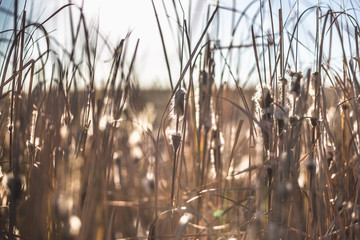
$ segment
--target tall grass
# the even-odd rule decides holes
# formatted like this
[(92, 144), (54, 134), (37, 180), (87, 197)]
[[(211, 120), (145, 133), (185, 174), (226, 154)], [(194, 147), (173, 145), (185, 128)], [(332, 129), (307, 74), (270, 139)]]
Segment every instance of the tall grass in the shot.
[[(291, 1), (290, 10), (270, 1), (253, 1), (244, 7), (233, 1), (232, 8), (220, 2), (208, 5), (208, 14), (200, 31), (196, 32), (193, 24), (201, 22), (192, 15), (193, 5), (184, 6), (182, 1), (172, 1), (171, 5), (152, 1), (155, 22), (158, 26), (165, 63), (163, 71), (169, 76), (169, 91), (140, 89), (134, 66), (142, 61), (136, 58), (140, 40), (134, 41), (129, 33), (113, 47), (101, 33), (101, 29), (91, 28), (83, 12), (83, 6), (65, 5), (39, 23), (32, 23), (15, 0), (14, 10), (0, 12), (13, 20), (13, 26), (2, 32), (0, 103), (1, 146), (0, 239), (358, 239), (360, 235), (359, 180), (359, 81), (359, 32), (357, 3), (349, 10), (319, 4), (300, 11), (300, 1)], [(68, 16), (70, 45), (63, 45), (46, 30), (46, 23), (60, 16)], [(174, 80), (175, 67), (171, 63), (164, 24), (168, 24), (177, 37), (179, 74)], [(109, 54), (111, 58), (104, 86), (96, 88), (100, 54)], [(232, 15), (230, 36), (221, 38), (226, 31), (222, 21), (222, 14)], [(175, 13), (176, 24), (162, 22), (158, 14), (163, 11)], [(303, 70), (305, 51), (310, 52), (312, 59)], [(257, 83), (256, 89), (247, 86), (246, 74)], [(308, 26), (307, 16), (313, 16), (313, 27)], [(239, 35), (244, 35), (241, 42), (236, 41)], [(340, 52), (341, 60), (334, 57)]]

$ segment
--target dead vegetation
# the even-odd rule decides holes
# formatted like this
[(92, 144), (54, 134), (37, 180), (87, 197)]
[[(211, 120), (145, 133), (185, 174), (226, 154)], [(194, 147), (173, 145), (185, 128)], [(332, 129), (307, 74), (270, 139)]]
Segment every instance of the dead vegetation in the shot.
[[(138, 49), (139, 39), (132, 49), (126, 43), (131, 40), (128, 35), (113, 48), (93, 29), (89, 28), (80, 5), (66, 4), (41, 23), (30, 23), (16, 0), (14, 11), (0, 12), (15, 22), (2, 32), (1, 71), (0, 159), (1, 177), (0, 239), (358, 239), (360, 235), (359, 164), (359, 68), (360, 62), (358, 8), (332, 10), (330, 5), (316, 5), (300, 12), (299, 1), (292, 1), (291, 15), (283, 15), (283, 8), (275, 9), (272, 1), (253, 1), (243, 8), (235, 4), (230, 8), (219, 2), (209, 5), (206, 23), (196, 39), (191, 32), (191, 14), (185, 14), (181, 1), (171, 1), (177, 24), (172, 30), (178, 35), (179, 57), (181, 69), (177, 79), (173, 79), (172, 67), (169, 63), (163, 22), (157, 21), (165, 58), (171, 91), (142, 90), (133, 71)], [(70, 46), (63, 46), (48, 33), (44, 25), (63, 11), (68, 11)], [(95, 87), (99, 46), (104, 46), (112, 58), (103, 90)], [(229, 12), (233, 19), (229, 43), (215, 35), (222, 26), (219, 15)], [(248, 44), (238, 43), (236, 39), (241, 22), (252, 18), (248, 27)], [(311, 69), (302, 71), (298, 68), (305, 48), (312, 53)], [(251, 78), (257, 78), (256, 92), (249, 90), (240, 72), (245, 66)], [(314, 15), (315, 32), (300, 32), (309, 13)], [(341, 52), (340, 66), (332, 56), (335, 45)], [(158, 2), (152, 1), (154, 13), (169, 9), (158, 7)], [(310, 44), (301, 41), (301, 33), (313, 40)], [(270, 22), (270, 32), (265, 34), (264, 21)], [(244, 49), (251, 50), (251, 56)]]

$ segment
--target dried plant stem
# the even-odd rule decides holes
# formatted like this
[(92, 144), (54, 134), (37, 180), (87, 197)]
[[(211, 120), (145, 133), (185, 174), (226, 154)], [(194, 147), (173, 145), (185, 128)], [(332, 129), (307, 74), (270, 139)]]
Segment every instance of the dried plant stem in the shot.
[(162, 29), (160, 23), (160, 22), (155, 5), (153, 0), (151, 0), (152, 4), (156, 19), (158, 28), (159, 30), (161, 40), (164, 54), (167, 68), (168, 72), (169, 82), (170, 80), (170, 86), (172, 91), (174, 90), (172, 78), (170, 66), (168, 58), (167, 53), (165, 42)]
[(173, 161), (173, 168), (172, 177), (171, 194), (171, 205), (170, 205), (172, 209), (176, 205), (174, 197), (175, 185), (175, 180), (177, 165), (177, 151), (174, 151), (173, 156), (174, 156)]

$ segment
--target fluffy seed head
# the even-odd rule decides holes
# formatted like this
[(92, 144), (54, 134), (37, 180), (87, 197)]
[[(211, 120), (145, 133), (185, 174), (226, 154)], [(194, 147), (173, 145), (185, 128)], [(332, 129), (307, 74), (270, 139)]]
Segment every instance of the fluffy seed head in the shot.
[(256, 102), (261, 109), (265, 109), (269, 108), (273, 100), (271, 93), (270, 87), (266, 86), (261, 87), (259, 84), (256, 88), (256, 92), (252, 98), (254, 102)]
[(280, 77), (279, 80), (281, 83), (286, 84), (287, 84), (287, 79), (284, 77)]
[(185, 96), (186, 92), (183, 88), (179, 88), (176, 92), (174, 98), (174, 115), (181, 116), (185, 115), (184, 114), (185, 100)]
[(298, 73), (293, 73), (292, 76), (290, 88), (290, 92), (294, 97), (298, 97), (300, 94), (300, 81), (303, 77), (303, 76), (302, 72), (296, 72)]
[(312, 74), (311, 72), (310, 84), (311, 82), (310, 87), (310, 92), (309, 90), (310, 95), (314, 97), (318, 94), (320, 86), (320, 82), (319, 73), (317, 72), (313, 72)]
[(315, 117), (311, 117), (310, 120), (312, 126), (315, 127), (317, 124), (317, 118)]
[(311, 158), (310, 158), (307, 163), (306, 166), (307, 170), (311, 173), (313, 173), (315, 171), (316, 167), (315, 161)]
[(262, 126), (261, 129), (263, 141), (264, 146), (266, 150), (269, 150), (270, 146), (270, 137), (269, 133), (271, 132), (273, 119), (273, 113), (272, 106), (273, 100), (271, 91), (269, 86), (263, 86), (259, 85), (256, 87), (256, 91), (252, 99), (256, 104), (256, 110), (259, 115), (259, 120)]
[(182, 139), (182, 135), (181, 132), (177, 131), (179, 132), (175, 132), (170, 135), (170, 143), (173, 147), (174, 152), (176, 152), (180, 145)]
[(270, 107), (270, 105), (273, 101), (273, 98), (271, 97), (271, 93), (269, 89), (266, 86), (263, 90), (262, 97), (258, 100), (260, 100), (260, 107), (263, 109)]

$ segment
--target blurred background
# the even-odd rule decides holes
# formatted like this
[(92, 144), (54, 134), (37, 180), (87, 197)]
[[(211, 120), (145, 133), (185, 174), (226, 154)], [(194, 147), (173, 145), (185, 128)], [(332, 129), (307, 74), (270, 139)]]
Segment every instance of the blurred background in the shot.
[[(316, 56), (316, 23), (316, 5), (339, 11), (345, 10), (356, 18), (358, 14), (359, 3), (355, 1), (249, 1), (223, 0), (218, 3), (220, 8), (207, 33), (210, 41), (214, 41), (219, 49), (215, 54), (215, 58), (219, 59), (216, 69), (216, 83), (223, 81), (233, 85), (234, 79), (244, 86), (255, 86), (258, 81), (252, 44), (251, 25), (256, 33), (256, 40), (259, 45), (267, 44), (273, 37), (277, 38), (279, 13), (278, 9), (282, 8), (283, 25), (287, 36), (284, 41), (284, 49), (288, 48), (289, 41), (298, 18), (302, 14), (298, 30), (295, 35), (296, 52), (290, 52), (294, 55), (300, 53), (301, 57), (297, 58), (296, 62), (290, 58), (288, 68), (293, 69), (297, 68), (304, 71), (308, 68), (313, 68)], [(127, 38), (131, 39), (128, 43), (130, 49), (134, 49), (137, 39), (140, 39), (137, 57), (142, 60), (136, 62), (134, 68), (137, 79), (141, 88), (170, 88), (169, 75), (164, 56), (163, 45), (160, 37), (159, 30), (151, 0), (79, 0), (65, 1), (51, 0), (47, 1), (37, 0), (19, 0), (18, 5), (18, 11), (27, 10), (27, 21), (41, 23), (63, 6), (72, 2), (72, 19), (77, 19), (81, 11), (86, 19), (89, 29), (98, 40), (98, 62), (96, 74), (96, 84), (101, 87), (105, 80), (109, 70), (107, 62), (111, 59), (110, 48), (115, 48), (121, 39)], [(185, 36), (183, 38), (184, 23), (183, 18), (186, 22), (192, 49), (197, 42), (215, 5), (216, 1), (163, 1), (153, 1), (159, 21), (170, 66), (172, 81), (177, 81), (183, 66), (189, 58)], [(64, 47), (71, 46), (71, 36), (69, 27), (69, 20), (70, 8), (65, 8), (44, 24), (50, 36), (59, 43), (51, 43), (53, 47)], [(1, 15), (1, 28), (3, 32), (13, 27), (12, 13), (14, 9), (14, 0), (3, 0), (0, 5)], [(334, 63), (339, 59), (337, 66), (341, 69), (341, 48), (334, 40), (331, 59)], [(265, 53), (273, 50), (259, 47), (258, 52), (261, 70), (269, 66), (263, 65)], [(348, 44), (348, 40), (343, 42), (347, 52), (355, 51)], [(330, 44), (327, 37), (324, 43), (325, 47)], [(351, 26), (343, 30), (353, 32)], [(40, 35), (36, 41), (40, 41), (44, 37)], [(342, 14), (338, 19), (347, 18)], [(275, 35), (271, 35), (273, 28)]]

